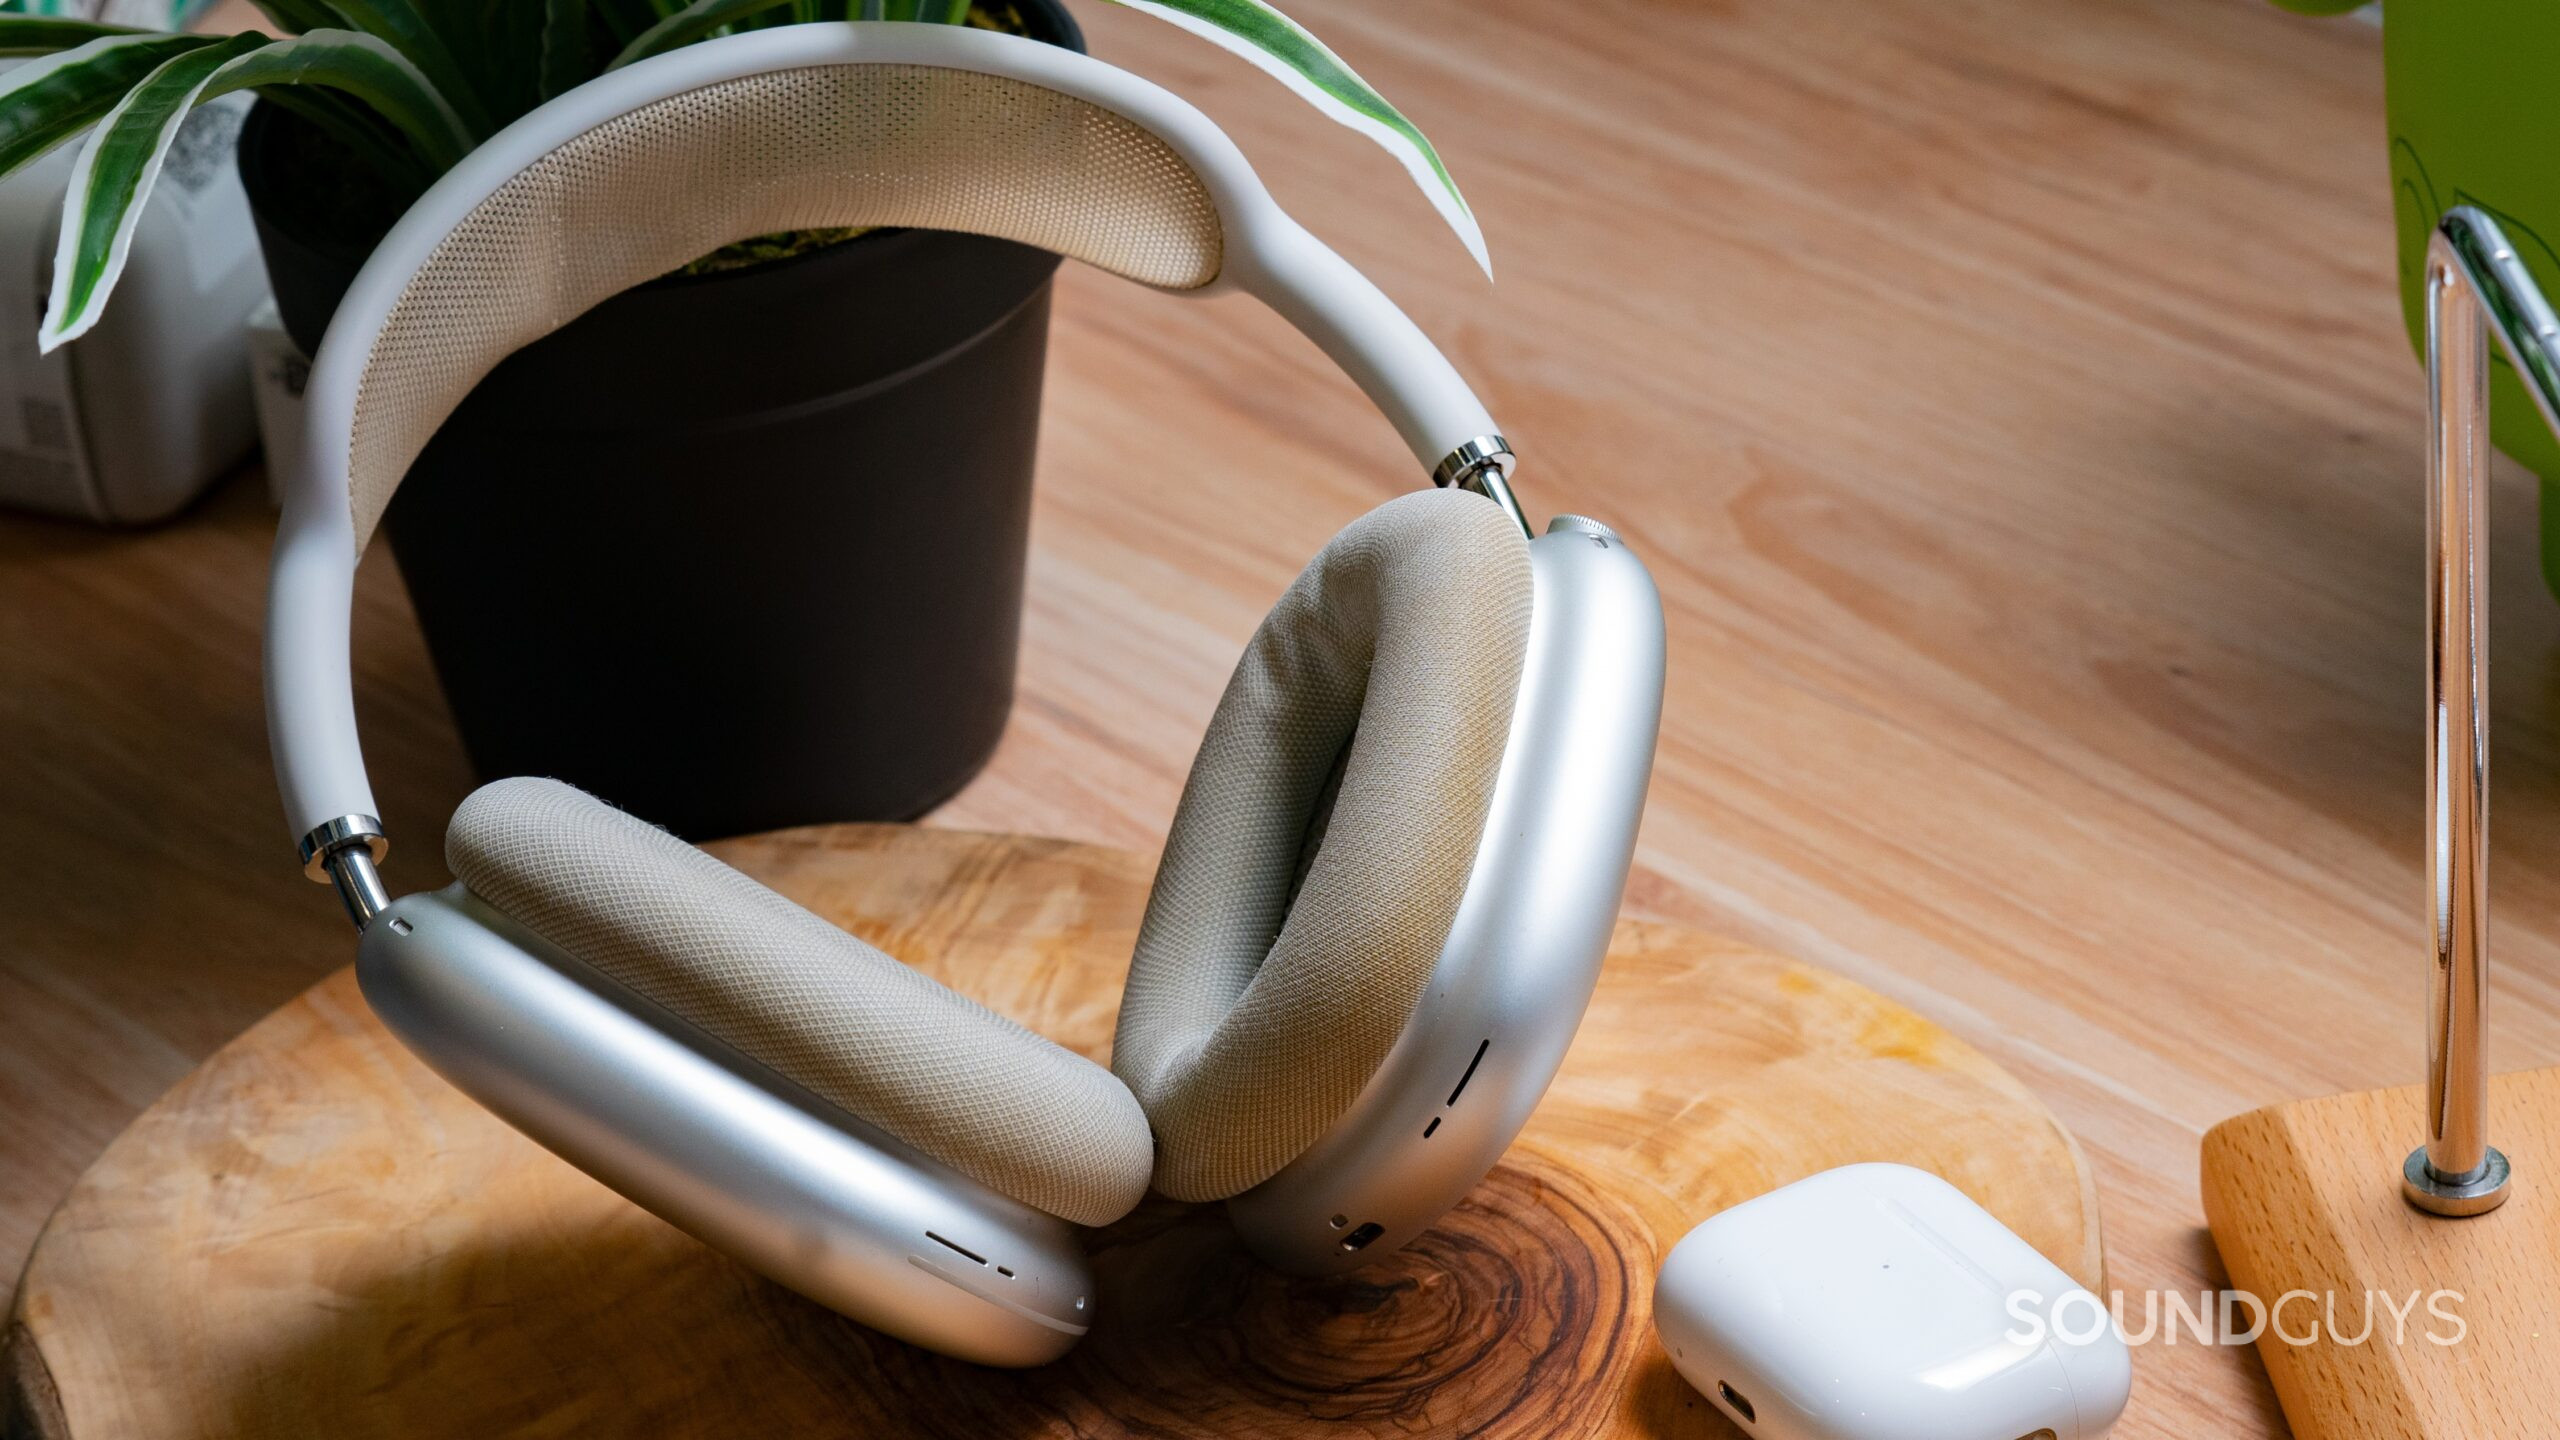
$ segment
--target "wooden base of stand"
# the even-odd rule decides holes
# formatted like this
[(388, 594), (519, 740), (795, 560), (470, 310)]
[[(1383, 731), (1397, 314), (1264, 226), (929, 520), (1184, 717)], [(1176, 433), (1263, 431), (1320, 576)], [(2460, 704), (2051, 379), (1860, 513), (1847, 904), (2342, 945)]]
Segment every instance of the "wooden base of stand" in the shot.
[[(2423, 1103), (2416, 1087), (2341, 1095), (2275, 1106), (2225, 1122), (2206, 1135), (2203, 1151), (2204, 1206), (2232, 1286), (2270, 1303), (2288, 1292), (2310, 1292), (2321, 1301), (2294, 1300), (2283, 1316), (2291, 1341), (2269, 1330), (2257, 1343), (2297, 1440), (2470, 1440), (2552, 1434), (2560, 1425), (2560, 1068), (2496, 1077), (2491, 1086), (2492, 1140), (2515, 1164), (2512, 1195), (2502, 1207), (2478, 1218), (2444, 1219), (2420, 1213), (2401, 1198), (2403, 1160), (2423, 1138)], [(2398, 1308), (2418, 1297), (2403, 1327), (2376, 1305), (2374, 1332), (2352, 1345), (2376, 1293)], [(2311, 1317), (2334, 1294), (2336, 1322)], [(2317, 1329), (2316, 1343), (2292, 1343)]]
[[(1343, 1278), (1292, 1280), (1248, 1260), (1219, 1209), (1154, 1200), (1091, 1239), (1101, 1291), (1096, 1331), (1058, 1365), (1010, 1374), (948, 1362), (849, 1323), (695, 1243), (514, 1134), (412, 1060), (375, 1022), (343, 970), (245, 1032), (137, 1120), (79, 1181), (38, 1240), (0, 1346), (0, 1435), (50, 1440), (191, 1435), (389, 1437), (524, 1435), (1074, 1437), (1554, 1436), (1730, 1439), (1734, 1432), (1672, 1369), (1650, 1333), (1650, 1286), (1663, 1249), (1712, 1212), (1834, 1164), (1893, 1159), (1945, 1175), (2085, 1284), (2099, 1281), (2098, 1217), (2089, 1173), (2069, 1135), (2012, 1076), (1923, 1018), (1839, 977), (1692, 931), (1621, 925), (1592, 1011), (1550, 1096), (1502, 1164), (1461, 1207), (1407, 1249)], [(1151, 867), (1144, 856), (1015, 837), (848, 825), (722, 842), (715, 853), (947, 982), (1090, 1056), (1105, 1053)]]

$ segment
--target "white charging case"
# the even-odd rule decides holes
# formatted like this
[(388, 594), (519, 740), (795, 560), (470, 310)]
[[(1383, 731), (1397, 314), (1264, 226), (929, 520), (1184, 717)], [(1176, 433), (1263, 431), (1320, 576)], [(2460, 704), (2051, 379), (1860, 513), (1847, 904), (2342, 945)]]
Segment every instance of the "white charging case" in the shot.
[(1734, 1207), (1698, 1225), (1674, 1247), (1658, 1274), (1654, 1304), (1657, 1333), (1678, 1371), (1755, 1440), (2092, 1440), (2114, 1423), (2130, 1398), (2129, 1352), (2101, 1301), (1959, 1191), (1933, 1174), (1900, 1165), (1862, 1164), (1827, 1171)]

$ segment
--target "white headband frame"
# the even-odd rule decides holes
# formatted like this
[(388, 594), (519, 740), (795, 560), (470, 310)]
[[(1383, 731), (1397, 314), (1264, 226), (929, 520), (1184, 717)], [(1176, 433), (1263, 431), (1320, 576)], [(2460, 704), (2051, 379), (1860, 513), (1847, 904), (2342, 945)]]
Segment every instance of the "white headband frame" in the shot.
[(288, 818), (310, 878), (337, 883), (360, 927), (388, 901), (373, 870), (387, 848), (357, 734), (352, 691), (350, 623), (358, 547), (348, 475), (358, 392), (379, 336), (409, 282), (447, 234), (502, 184), (579, 135), (642, 106), (709, 85), (775, 71), (852, 64), (923, 65), (967, 70), (1034, 84), (1112, 111), (1162, 139), (1199, 177), (1216, 208), (1223, 233), (1223, 266), (1213, 282), (1183, 294), (1214, 295), (1236, 289), (1255, 296), (1317, 343), (1381, 409), (1435, 482), (1484, 489), (1518, 517), (1504, 484), (1512, 457), (1486, 409), (1443, 354), (1378, 287), (1279, 208), (1236, 145), (1199, 110), (1159, 86), (1085, 54), (1023, 38), (954, 25), (795, 24), (704, 42), (605, 75), (528, 113), (474, 151), (415, 203), (372, 254), (338, 308), (312, 366), (306, 396), (304, 458), (284, 482), (284, 510), (272, 568), (265, 646), (265, 679), (272, 754)]

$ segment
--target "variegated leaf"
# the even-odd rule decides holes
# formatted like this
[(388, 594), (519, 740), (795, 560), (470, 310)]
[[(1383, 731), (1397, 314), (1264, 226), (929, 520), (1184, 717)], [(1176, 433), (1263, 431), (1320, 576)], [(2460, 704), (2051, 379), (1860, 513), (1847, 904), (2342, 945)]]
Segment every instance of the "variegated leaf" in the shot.
[(1488, 276), (1492, 273), (1482, 228), (1437, 153), (1423, 134), (1323, 43), (1276, 8), (1260, 0), (1108, 0), (1113, 3), (1152, 14), (1236, 53), (1278, 79), (1334, 120), (1368, 136), (1400, 160)]
[(200, 104), (237, 91), (264, 86), (324, 86), (354, 96), (399, 129), (429, 164), (442, 170), (470, 150), (473, 139), (447, 102), (405, 56), (378, 37), (342, 30), (316, 30), (283, 41), (247, 34), (213, 42), (169, 60), (134, 86), (101, 122), (72, 172), (40, 348), (50, 351), (94, 326), (126, 262), (146, 202), (187, 115)]

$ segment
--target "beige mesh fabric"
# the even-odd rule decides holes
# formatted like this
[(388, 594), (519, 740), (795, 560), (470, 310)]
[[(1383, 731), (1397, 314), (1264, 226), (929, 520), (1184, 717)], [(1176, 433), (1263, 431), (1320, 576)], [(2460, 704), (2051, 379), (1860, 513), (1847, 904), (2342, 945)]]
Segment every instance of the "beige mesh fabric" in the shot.
[(791, 228), (903, 225), (984, 233), (1046, 248), (1151, 285), (1182, 290), (1208, 284), (1220, 271), (1224, 240), (1215, 206), (1197, 175), (1161, 139), (1108, 109), (1019, 80), (930, 65), (842, 64), (781, 71), (721, 82), (645, 105), (583, 133), (502, 184), (447, 235), (406, 287), (369, 353), (356, 405), (348, 482), (360, 550), (412, 461), (449, 413), (500, 359), (614, 294), (735, 240)]
[(927, 978), (672, 836), (555, 780), (509, 778), (481, 788), (455, 814), (447, 836), (447, 863), (470, 890), (603, 974), (813, 1093), (1001, 1193), (1075, 1224), (1104, 1225), (1131, 1210), (1147, 1188), (1152, 1157), (1148, 1127), (1132, 1096), (1106, 1070)]
[(1157, 1137), (1155, 1188), (1180, 1200), (1222, 1199), (1258, 1184), (1306, 1149), (1347, 1111), (1410, 1019), (1453, 920), (1483, 829), (1524, 664), (1533, 589), (1525, 539), (1489, 500), (1441, 490), (1396, 499), (1346, 529), (1310, 564), (1252, 639), (1216, 711), (1180, 802), (1139, 939), (1115, 1039), (1113, 1067), (1142, 1103)]

